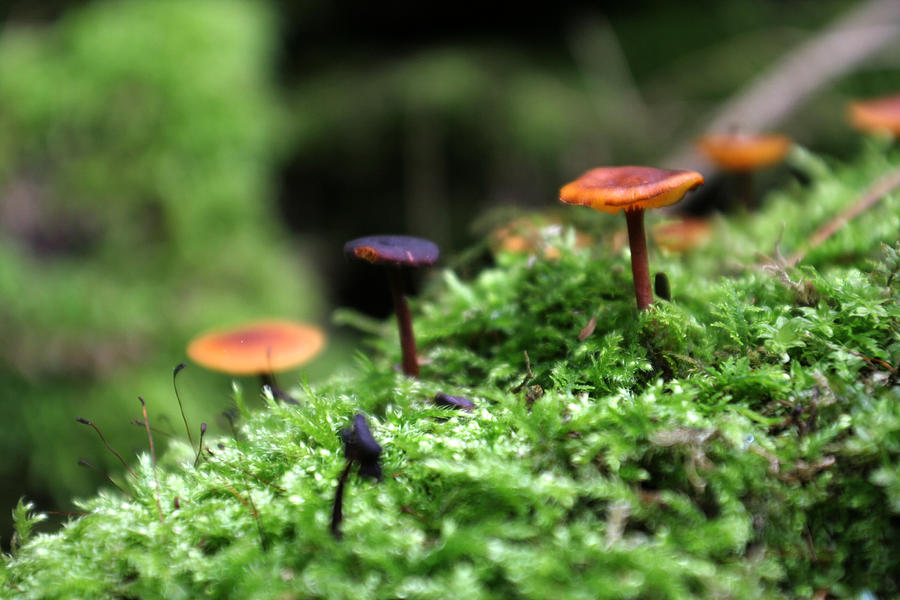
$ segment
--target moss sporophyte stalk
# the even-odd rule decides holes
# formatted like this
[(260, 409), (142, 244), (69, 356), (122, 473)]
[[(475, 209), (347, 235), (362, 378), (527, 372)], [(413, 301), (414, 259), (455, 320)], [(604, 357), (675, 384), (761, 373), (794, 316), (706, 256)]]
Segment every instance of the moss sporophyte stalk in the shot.
[[(900, 595), (900, 376), (900, 195), (891, 193), (806, 254), (796, 268), (779, 262), (779, 253), (803, 248), (807, 238), (893, 168), (896, 157), (871, 151), (852, 164), (823, 166), (814, 157), (799, 155), (812, 183), (772, 193), (759, 212), (716, 222), (716, 235), (692, 253), (655, 253), (653, 267), (668, 276), (673, 297), (636, 314), (627, 252), (612, 252), (613, 219), (586, 220), (595, 248), (579, 248), (569, 224), (553, 240), (553, 257), (499, 251), (495, 261), (467, 279), (445, 268), (411, 307), (427, 372), (419, 379), (395, 371), (397, 333), (385, 326), (345, 370), (318, 383), (291, 387), (294, 406), (264, 395), (265, 410), (249, 411), (239, 387), (234, 400), (241, 413), (235, 438), (202, 440), (202, 459), (184, 433), (158, 456), (156, 486), (150, 453), (122, 456), (134, 471), (109, 474), (126, 492), (110, 487), (74, 503), (79, 515), (54, 532), (40, 525), (45, 515), (25, 500), (15, 509), (16, 538), (0, 569), (0, 596), (20, 598), (608, 598), (888, 598)], [(442, 405), (439, 394), (472, 400), (468, 410)]]

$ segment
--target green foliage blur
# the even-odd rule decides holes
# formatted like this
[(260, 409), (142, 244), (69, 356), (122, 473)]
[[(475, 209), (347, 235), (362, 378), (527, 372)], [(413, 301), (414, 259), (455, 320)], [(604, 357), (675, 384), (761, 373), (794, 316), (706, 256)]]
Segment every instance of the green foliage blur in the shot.
[[(88, 493), (102, 477), (75, 464), (80, 456), (105, 469), (119, 468), (91, 430), (75, 423), (76, 415), (94, 420), (123, 455), (147, 443), (143, 430), (128, 423), (141, 415), (137, 395), (147, 399), (152, 421), (165, 430), (183, 429), (172, 389), (172, 368), (184, 359), (185, 342), (202, 330), (269, 315), (315, 319), (321, 306), (315, 274), (293, 249), (275, 216), (272, 175), (285, 146), (282, 118), (270, 73), (274, 23), (267, 8), (252, 2), (163, 2), (97, 3), (71, 13), (50, 28), (8, 27), (0, 38), (0, 380), (0, 491), (0, 513), (7, 514), (24, 488), (47, 505), (51, 496), (65, 508), (71, 495)], [(228, 407), (228, 378), (207, 376), (194, 366), (180, 376), (189, 418), (195, 429), (203, 419), (216, 429), (216, 414)]]
[[(509, 205), (538, 207), (555, 197), (560, 183), (601, 164), (656, 164), (675, 148), (701, 133), (718, 107), (784, 57), (860, 3), (841, 0), (770, 2), (735, 1), (599, 3), (593, 8), (566, 2), (537, 18), (526, 8), (508, 19), (529, 23), (524, 33), (512, 28), (478, 26), (492, 19), (475, 16), (447, 41), (388, 45), (367, 27), (341, 37), (340, 42), (309, 49), (302, 57), (313, 66), (296, 75), (287, 94), (295, 133), (293, 184), (304, 201), (289, 206), (296, 228), (312, 234), (324, 224), (348, 237), (363, 234), (359, 227), (376, 222), (385, 230), (404, 229), (456, 248), (472, 243), (471, 223), (488, 206)], [(890, 93), (900, 85), (897, 65), (900, 49), (896, 43), (806, 99), (777, 129), (819, 150), (848, 159), (855, 154), (857, 139), (842, 116), (850, 98)], [(759, 186), (768, 188), (781, 172), (764, 174)], [(321, 210), (336, 203), (340, 211)], [(458, 17), (446, 4), (439, 7)]]

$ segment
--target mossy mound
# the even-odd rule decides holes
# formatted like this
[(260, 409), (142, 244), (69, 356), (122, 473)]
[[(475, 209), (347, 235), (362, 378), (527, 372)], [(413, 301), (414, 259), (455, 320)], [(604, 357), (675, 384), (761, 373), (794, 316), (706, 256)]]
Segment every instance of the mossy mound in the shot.
[[(175, 444), (157, 466), (158, 490), (148, 456), (142, 455), (136, 478), (124, 478), (129, 495), (107, 490), (79, 504), (86, 513), (52, 534), (29, 534), (40, 517), (23, 504), (17, 512), (18, 545), (0, 573), (3, 593), (22, 597), (449, 598), (733, 598), (889, 595), (899, 594), (900, 474), (900, 245), (896, 245), (900, 197), (895, 193), (812, 253), (801, 268), (759, 267), (755, 251), (772, 254), (776, 241), (791, 250), (822, 220), (793, 217), (805, 205), (819, 215), (832, 214), (864, 190), (890, 164), (875, 152), (856, 165), (831, 171), (810, 157), (794, 156), (815, 180), (770, 198), (765, 212), (730, 223), (720, 220), (712, 246), (687, 257), (655, 256), (651, 268), (665, 270), (672, 281), (673, 299), (637, 317), (625, 251), (576, 250), (571, 230), (551, 231), (545, 241), (559, 249), (558, 259), (501, 254), (497, 264), (465, 282), (448, 270), (417, 307), (424, 378), (412, 381), (389, 368), (399, 355), (391, 323), (376, 325), (374, 358), (361, 355), (355, 368), (316, 387), (300, 386), (298, 407), (275, 404), (245, 417), (236, 439), (211, 440), (199, 466), (187, 444)], [(357, 412), (364, 412), (383, 451), (384, 481), (349, 479), (340, 542), (328, 531), (336, 483), (345, 463), (338, 434)], [(439, 408), (429, 401), (438, 392), (467, 396), (477, 403), (472, 413)], [(594, 226), (596, 231), (620, 225), (604, 215)]]

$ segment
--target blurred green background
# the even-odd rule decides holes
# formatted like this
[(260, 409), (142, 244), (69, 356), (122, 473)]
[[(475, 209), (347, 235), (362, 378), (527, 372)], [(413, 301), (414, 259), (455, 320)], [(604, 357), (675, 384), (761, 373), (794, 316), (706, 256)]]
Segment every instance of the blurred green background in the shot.
[[(340, 249), (345, 239), (375, 232), (413, 233), (437, 240), (448, 258), (479, 239), (478, 216), (507, 205), (519, 209), (553, 206), (559, 185), (595, 165), (697, 160), (677, 150), (704, 130), (722, 107), (789, 55), (855, 14), (895, 4), (841, 0), (652, 2), (564, 2), (527, 10), (511, 2), (473, 8), (453, 3), (254, 2), (244, 0), (8, 3), (0, 32), (0, 414), (0, 516), (24, 494), (42, 510), (72, 511), (71, 496), (91, 493), (104, 476), (76, 465), (81, 456), (117, 477), (122, 469), (90, 430), (74, 422), (78, 415), (93, 420), (126, 459), (147, 446), (143, 429), (128, 423), (141, 415), (137, 395), (147, 398), (152, 423), (183, 437), (171, 373), (192, 334), (266, 315), (292, 317), (328, 325), (334, 306), (350, 306), (376, 316), (386, 315), (389, 294), (379, 274), (345, 264)], [(797, 101), (788, 113), (769, 125), (817, 152), (839, 158), (852, 157), (862, 143), (843, 118), (848, 99), (900, 91), (900, 36), (894, 36)], [(178, 377), (188, 417), (195, 430), (205, 420), (216, 434), (228, 431), (221, 414), (230, 404), (229, 379), (191, 366)], [(349, 362), (356, 345), (352, 333), (332, 327), (330, 350), (301, 373), (314, 380)], [(721, 205), (723, 189), (713, 177), (692, 210), (705, 211)], [(760, 185), (775, 185), (791, 176), (784, 167), (767, 171)], [(0, 542), (9, 543), (9, 517), (0, 517)], [(878, 27), (900, 27), (900, 19), (879, 17)], [(299, 370), (282, 378), (290, 386), (301, 380)]]

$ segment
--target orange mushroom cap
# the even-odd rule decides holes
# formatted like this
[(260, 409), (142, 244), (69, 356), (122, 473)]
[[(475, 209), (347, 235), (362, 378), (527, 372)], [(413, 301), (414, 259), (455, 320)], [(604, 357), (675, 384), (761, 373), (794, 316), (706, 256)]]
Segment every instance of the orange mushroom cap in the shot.
[(758, 134), (742, 132), (716, 133), (706, 135), (697, 140), (697, 147), (718, 166), (723, 169), (733, 171), (750, 171), (774, 164), (782, 160), (792, 145), (792, 140), (786, 136), (775, 134)]
[[(540, 215), (526, 215), (514, 219), (506, 224), (492, 231), (490, 235), (490, 244), (494, 253), (505, 252), (516, 254), (527, 254), (540, 252), (545, 259), (554, 260), (560, 258), (560, 252), (558, 248), (548, 243), (547, 239), (554, 228), (561, 230), (565, 224), (561, 220), (555, 217), (547, 217)], [(593, 241), (589, 235), (579, 230), (575, 230), (575, 248), (582, 248), (590, 246)]]
[(851, 122), (856, 128), (866, 132), (873, 132), (886, 131), (895, 136), (900, 136), (900, 94), (863, 101), (852, 102), (849, 106), (849, 117)]
[(685, 218), (681, 220), (661, 223), (652, 228), (652, 236), (657, 245), (671, 252), (684, 252), (702, 245), (709, 241), (712, 233), (711, 225), (707, 220), (694, 218)]
[(560, 191), (560, 200), (565, 203), (586, 206), (609, 213), (616, 213), (622, 210), (630, 211), (671, 205), (681, 200), (685, 193), (704, 183), (703, 177), (699, 172), (682, 170), (669, 170), (638, 166), (624, 166), (620, 167), (603, 167), (590, 170), (574, 181), (562, 187)]
[(322, 330), (311, 325), (282, 320), (272, 320), (251, 323), (237, 328), (206, 333), (191, 341), (187, 348), (187, 354), (195, 362), (207, 368), (235, 375), (256, 375), (281, 371), (301, 365), (317, 354), (324, 347), (325, 336)]

